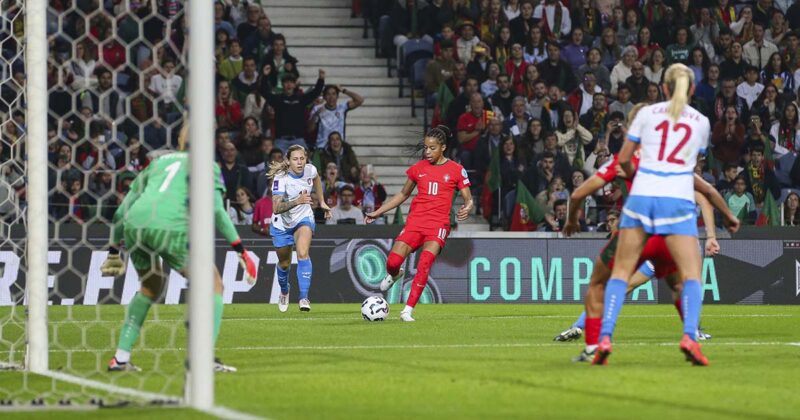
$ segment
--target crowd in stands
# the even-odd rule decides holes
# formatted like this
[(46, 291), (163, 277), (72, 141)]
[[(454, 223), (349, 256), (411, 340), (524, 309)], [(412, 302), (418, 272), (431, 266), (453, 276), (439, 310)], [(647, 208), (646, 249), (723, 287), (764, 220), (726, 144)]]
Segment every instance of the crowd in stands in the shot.
[[(50, 0), (48, 12), (49, 57), (47, 66), (49, 101), (48, 131), (49, 143), (49, 212), (52, 220), (64, 223), (109, 222), (134, 180), (156, 154), (175, 149), (187, 103), (187, 28), (183, 1), (155, 0), (140, 2), (85, 0)], [(273, 30), (267, 8), (256, 1), (226, 0), (214, 2), (216, 74), (216, 152), (226, 190), (230, 216), (236, 224), (254, 225), (254, 213), (266, 224), (271, 220), (271, 186), (266, 176), (269, 163), (283, 159), (285, 150), (292, 144), (301, 144), (309, 149), (309, 160), (316, 165), (324, 180), (326, 200), (340, 223), (363, 222), (363, 217), (352, 217), (354, 209), (372, 211), (387, 197), (383, 186), (377, 182), (371, 166), (362, 165), (346, 140), (345, 121), (348, 112), (364, 104), (364, 97), (345, 87), (327, 83), (323, 69), (316, 74), (300, 74), (297, 59), (289, 53), (289, 40)], [(24, 146), (19, 139), (25, 130), (25, 67), (22, 54), (24, 30), (22, 9), (13, 1), (12, 7), (1, 10), (0, 42), (2, 46), (0, 104), (3, 123), (0, 150), (0, 217), (11, 222), (25, 209)]]
[[(800, 4), (788, 0), (363, 0), (365, 17), (380, 28), (377, 35), (381, 52), (386, 57), (402, 57), (402, 43), (413, 38), (432, 42), (433, 57), (426, 65), (424, 80), (426, 100), (435, 107), (432, 125), (446, 124), (457, 134), (450, 145), (452, 153), (469, 171), (477, 193), (487, 180), (493, 153), (499, 151), (502, 183), (496, 198), (506, 226), (511, 222), (518, 183), (522, 183), (548, 211), (539, 229), (558, 230), (563, 222), (558, 208), (573, 189), (609, 161), (622, 145), (628, 114), (637, 102), (649, 104), (665, 100), (660, 86), (667, 66), (682, 62), (693, 70), (697, 87), (691, 105), (710, 118), (713, 129), (709, 153), (695, 169), (723, 193), (732, 209), (745, 221), (756, 221), (769, 197), (782, 206), (782, 224), (796, 225), (797, 193), (792, 189), (800, 187), (800, 163), (796, 158), (800, 143)], [(581, 221), (593, 230), (617, 204), (620, 190), (610, 185), (593, 197)]]
[[(449, 150), (469, 171), (477, 195), (484, 192), (495, 154), (499, 159), (500, 182), (488, 213), (501, 216), (492, 222), (509, 227), (518, 187), (521, 183), (548, 212), (539, 229), (560, 230), (562, 203), (573, 189), (609, 161), (622, 145), (628, 114), (635, 104), (664, 100), (660, 86), (666, 66), (682, 61), (694, 71), (697, 88), (691, 104), (710, 117), (713, 128), (709, 153), (696, 170), (723, 192), (732, 210), (751, 223), (777, 202), (783, 224), (796, 225), (800, 166), (796, 158), (800, 142), (800, 5), (790, 0), (358, 0), (353, 3), (375, 29), (381, 55), (401, 58), (404, 42), (419, 39), (432, 43), (434, 58), (427, 63), (424, 76), (425, 100), (435, 109), (432, 124), (447, 124), (454, 133)], [(170, 0), (138, 2), (86, 0), (51, 0), (49, 4), (48, 115), (50, 214), (58, 222), (109, 221), (137, 174), (146, 168), (154, 152), (174, 149), (187, 102), (185, 2)], [(380, 205), (387, 195), (370, 166), (361, 163), (346, 140), (345, 115), (365, 102), (358, 93), (325, 80), (325, 73), (300, 74), (297, 58), (290, 54), (290, 40), (273, 30), (267, 9), (256, 1), (224, 0), (214, 2), (216, 38), (216, 149), (235, 222), (249, 225), (257, 208), (270, 215), (269, 203), (257, 204), (270, 194), (265, 172), (290, 144), (306, 144), (323, 180), (326, 199), (345, 223), (362, 220), (352, 216), (351, 205), (366, 212)], [(24, 151), (25, 115), (25, 67), (22, 57), (23, 19), (20, 2), (11, 2), (0, 13), (0, 115), (0, 216), (11, 221), (25, 208)], [(612, 184), (590, 199), (582, 221), (588, 230), (601, 226), (622, 192)]]

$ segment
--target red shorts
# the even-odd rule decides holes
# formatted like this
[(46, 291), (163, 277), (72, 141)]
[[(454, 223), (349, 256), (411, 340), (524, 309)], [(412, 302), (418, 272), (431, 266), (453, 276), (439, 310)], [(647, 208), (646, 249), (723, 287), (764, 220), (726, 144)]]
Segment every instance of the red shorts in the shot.
[(426, 229), (418, 228), (411, 226), (407, 226), (395, 240), (406, 243), (414, 251), (421, 247), (425, 242), (434, 241), (439, 243), (440, 247), (444, 248), (446, 240), (449, 234), (450, 230), (445, 228), (433, 229), (428, 228)]
[[(677, 267), (670, 253), (663, 236), (653, 235), (648, 238), (638, 262), (637, 263), (637, 268), (647, 260), (651, 261), (655, 268), (655, 274), (656, 278), (662, 279), (678, 271)], [(613, 257), (608, 264), (609, 269), (613, 269), (614, 263)]]

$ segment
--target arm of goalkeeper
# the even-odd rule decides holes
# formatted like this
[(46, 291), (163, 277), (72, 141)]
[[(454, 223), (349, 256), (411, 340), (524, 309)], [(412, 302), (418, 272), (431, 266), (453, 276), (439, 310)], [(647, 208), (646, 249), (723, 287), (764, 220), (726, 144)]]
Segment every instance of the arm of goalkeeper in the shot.
[(238, 252), (240, 265), (244, 271), (245, 279), (249, 285), (254, 285), (256, 282), (257, 272), (257, 268), (255, 263), (243, 246), (240, 239), (238, 239), (230, 244), (237, 253)]
[(126, 270), (126, 265), (121, 257), (119, 249), (117, 247), (111, 246), (107, 257), (101, 267), (101, 273), (105, 276), (111, 276), (116, 277), (120, 276), (124, 274)]

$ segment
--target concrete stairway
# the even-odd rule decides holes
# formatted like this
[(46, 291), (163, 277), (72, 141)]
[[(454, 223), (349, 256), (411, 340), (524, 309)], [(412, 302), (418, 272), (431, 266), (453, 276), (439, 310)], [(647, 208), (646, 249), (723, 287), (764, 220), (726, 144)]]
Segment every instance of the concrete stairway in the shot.
[[(379, 180), (386, 188), (390, 195), (398, 192), (405, 181), (405, 171), (411, 162), (409, 146), (418, 141), (422, 132), (422, 118), (411, 118), (409, 88), (405, 88), (404, 97), (399, 98), (396, 77), (387, 77), (386, 60), (375, 58), (373, 38), (363, 39), (363, 19), (350, 17), (350, 0), (264, 0), (266, 10), (275, 31), (285, 35), (290, 53), (298, 59), (302, 85), (314, 84), (318, 68), (326, 70), (326, 83), (337, 84), (357, 92), (365, 97), (365, 105), (347, 115), (346, 140), (353, 146), (360, 162), (373, 164)], [(461, 225), (461, 229), (480, 230), (489, 229), (477, 218)], [(410, 201), (404, 205), (404, 214), (408, 212)]]

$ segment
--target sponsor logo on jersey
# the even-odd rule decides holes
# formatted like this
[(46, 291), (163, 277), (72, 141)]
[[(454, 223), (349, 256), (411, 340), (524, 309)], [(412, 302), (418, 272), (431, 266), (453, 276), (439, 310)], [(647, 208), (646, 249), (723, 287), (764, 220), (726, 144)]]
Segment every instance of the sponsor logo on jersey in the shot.
[(278, 190), (279, 186), (279, 182), (278, 180), (274, 180), (273, 183), (273, 190)]
[(428, 174), (420, 173), (422, 174), (418, 174), (418, 177), (421, 178), (427, 175)]

